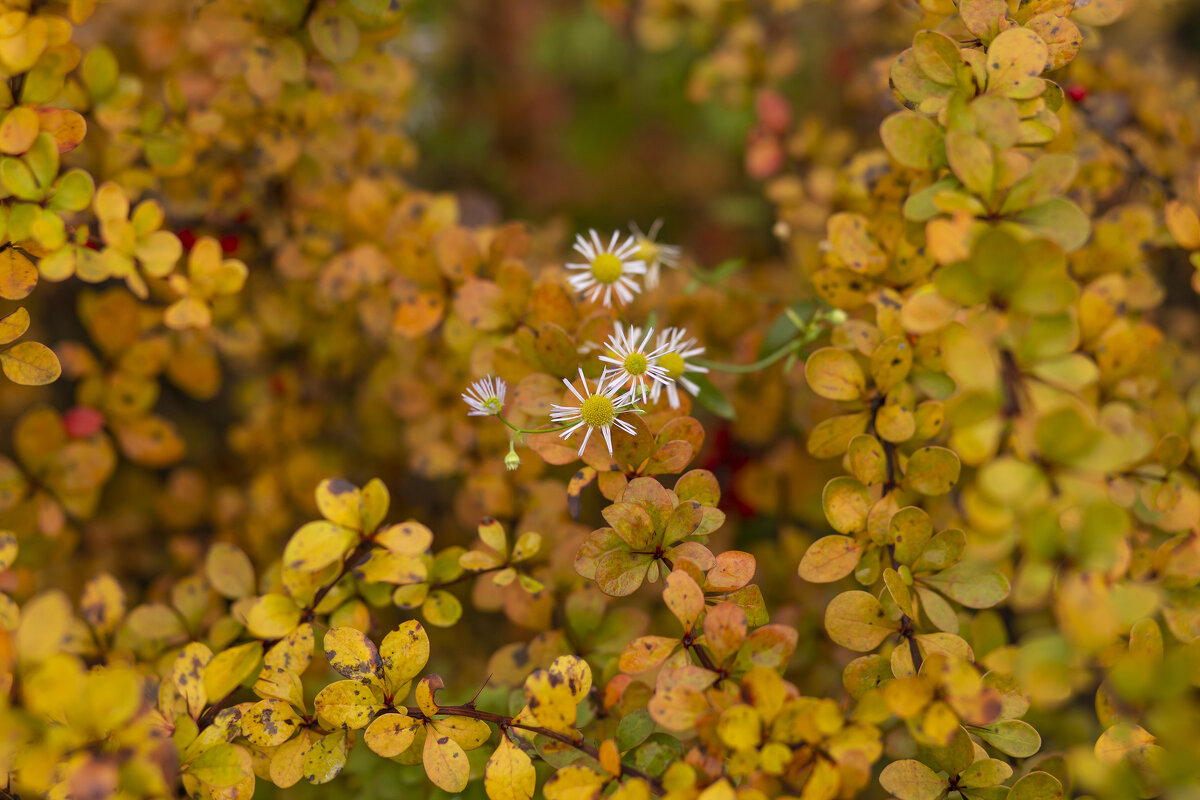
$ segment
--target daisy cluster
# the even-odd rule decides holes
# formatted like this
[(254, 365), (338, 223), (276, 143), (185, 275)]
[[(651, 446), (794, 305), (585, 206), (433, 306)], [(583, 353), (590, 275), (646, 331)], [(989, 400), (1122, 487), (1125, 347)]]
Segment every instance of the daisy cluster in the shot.
[(636, 277), (644, 277), (646, 288), (653, 289), (658, 285), (662, 266), (678, 267), (680, 247), (657, 242), (656, 238), (662, 224), (661, 218), (655, 222), (646, 234), (635, 225), (630, 225), (633, 233), (622, 238), (621, 232), (614, 232), (606, 244), (595, 229), (590, 230), (587, 236), (578, 234), (573, 249), (586, 260), (581, 263), (566, 263), (567, 269), (579, 273), (568, 276), (568, 281), (574, 290), (592, 302), (599, 302), (608, 307), (617, 307), (629, 303), (642, 288)]
[[(563, 382), (577, 403), (551, 405), (550, 419), (565, 426), (560, 435), (564, 440), (582, 428), (586, 429), (578, 452), (582, 454), (593, 433), (599, 428), (611, 455), (612, 451), (611, 429), (615, 427), (633, 436), (636, 429), (620, 415), (637, 412), (639, 402), (656, 402), (665, 391), (671, 408), (680, 407), (679, 388), (695, 396), (701, 389), (687, 374), (708, 372), (707, 368), (690, 361), (705, 351), (683, 328), (667, 327), (656, 333), (652, 327), (622, 326), (619, 322), (603, 347), (605, 354), (598, 357), (606, 366), (592, 387), (580, 367), (578, 375), (581, 390), (564, 378)], [(645, 235), (634, 225), (634, 235), (622, 240), (618, 231), (605, 244), (595, 230), (577, 237), (575, 248), (589, 263), (566, 265), (582, 274), (570, 276), (571, 285), (588, 299), (608, 306), (626, 304), (641, 287), (631, 276), (645, 276), (648, 287), (657, 284), (661, 267), (678, 264), (679, 248), (654, 242), (661, 225), (661, 219)], [(501, 415), (507, 386), (502, 379), (488, 376), (471, 384), (462, 396), (472, 416)], [(603, 348), (591, 343), (580, 352)]]

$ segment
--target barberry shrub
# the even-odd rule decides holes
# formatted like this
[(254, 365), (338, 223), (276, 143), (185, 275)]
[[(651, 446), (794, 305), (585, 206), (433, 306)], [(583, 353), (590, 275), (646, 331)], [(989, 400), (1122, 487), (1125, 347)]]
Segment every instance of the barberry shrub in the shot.
[[(473, 38), (460, 13), (386, 0), (0, 0), (0, 431), (0, 798), (240, 798), (315, 785), (362, 796), (486, 795), (491, 800), (717, 800), (1183, 798), (1200, 793), (1200, 361), (1195, 354), (1200, 261), (1200, 97), (1185, 57), (1168, 50), (1171, 3), (1134, 12), (1121, 0), (859, 0), (844, 4), (608, 0), (537, 35), (555, 80), (571, 81), (589, 52), (603, 73), (622, 54), (655, 76), (643, 83), (744, 123), (743, 167), (772, 210), (777, 254), (717, 263), (657, 224), (624, 232), (499, 222), (474, 200), (414, 188), (421, 127), (436, 126), (428, 150), (471, 130), (433, 123), (431, 40), (454, 52), (456, 31), (489, 67), (517, 63), (500, 36)], [(620, 191), (634, 205), (676, 180), (679, 203), (712, 180), (713, 155), (684, 149), (699, 165), (603, 163), (590, 178), (603, 189), (608, 170), (645, 182)], [(535, 129), (554, 118), (518, 114), (536, 162), (557, 158)], [(514, 157), (517, 183), (572, 182)], [(532, 4), (514, 2), (508, 35), (519, 36)], [(728, 121), (704, 130), (728, 141)]]

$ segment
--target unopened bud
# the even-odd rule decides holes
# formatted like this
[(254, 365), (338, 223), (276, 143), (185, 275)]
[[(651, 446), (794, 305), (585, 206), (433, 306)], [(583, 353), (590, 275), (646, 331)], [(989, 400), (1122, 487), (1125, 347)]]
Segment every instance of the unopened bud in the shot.
[(510, 440), (510, 449), (504, 460), (507, 470), (512, 471), (517, 469), (520, 465), (521, 461), (520, 457), (515, 450), (515, 443)]

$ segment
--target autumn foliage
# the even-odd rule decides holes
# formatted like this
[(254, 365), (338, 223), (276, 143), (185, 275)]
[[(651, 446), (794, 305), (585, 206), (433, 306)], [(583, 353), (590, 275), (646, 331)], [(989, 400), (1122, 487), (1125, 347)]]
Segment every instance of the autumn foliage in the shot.
[[(1192, 53), (1171, 44), (1187, 4), (1099, 0), (763, 0), (466, 4), (387, 0), (0, 0), (0, 798), (486, 797), (492, 800), (716, 800), (1188, 798), (1200, 791), (1200, 160), (1200, 89)], [(669, 220), (625, 231), (624, 219), (649, 213)]]

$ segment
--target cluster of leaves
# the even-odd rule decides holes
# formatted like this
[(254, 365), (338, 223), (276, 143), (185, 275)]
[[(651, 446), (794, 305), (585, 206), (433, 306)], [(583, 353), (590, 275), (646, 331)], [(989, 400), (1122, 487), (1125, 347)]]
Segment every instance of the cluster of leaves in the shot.
[[(378, 0), (220, 0), (191, 4), (10, 0), (0, 13), (0, 363), (7, 452), (0, 469), (0, 796), (251, 798), (257, 786), (386, 780), (503, 800), (850, 798), (1008, 800), (1149, 797), (1194, 791), (1200, 649), (1200, 363), (1185, 349), (1195, 308), (1172, 309), (1172, 265), (1200, 261), (1197, 90), (1160, 63), (1133, 63), (1097, 31), (1123, 15), (1120, 0), (922, 0), (904, 12), (911, 47), (895, 55), (896, 18), (872, 0), (812, 12), (795, 1), (597, 3), (654, 52), (687, 40), (703, 50), (681, 92), (752, 111), (744, 164), (776, 209), (786, 263), (674, 270), (620, 313), (573, 296), (564, 277), (565, 230), (486, 222), (451, 196), (414, 190), (403, 174), (415, 162), (408, 115), (428, 37), (403, 4)], [(745, 364), (710, 364), (697, 404), (644, 403), (609, 448), (595, 435), (582, 453), (547, 427), (550, 405), (570, 400), (560, 379), (601, 374), (598, 348), (620, 322), (682, 324)], [(876, 70), (841, 78), (853, 118), (881, 120), (877, 140), (803, 110), (798, 29), (824, 14), (859, 23), (851, 45), (884, 53)], [(472, 375), (506, 381), (505, 421), (466, 417), (457, 396)], [(503, 453), (525, 454), (508, 474)]]

